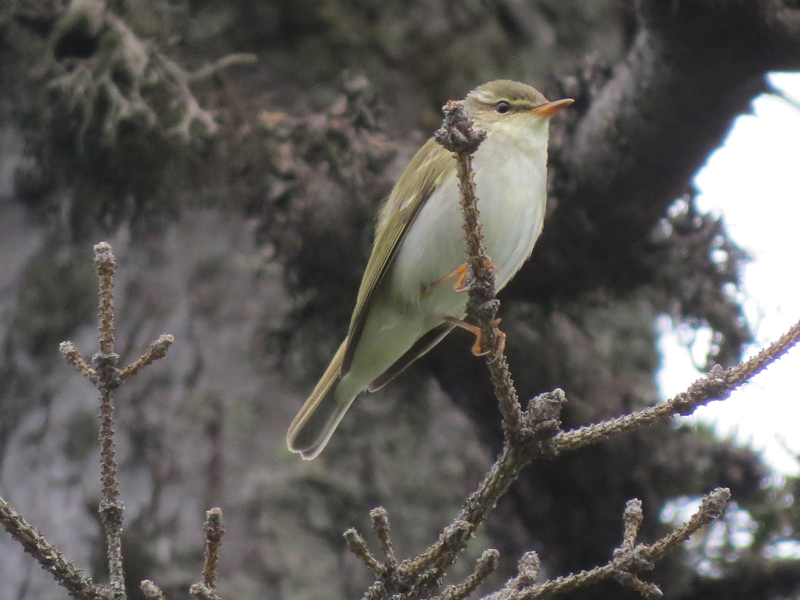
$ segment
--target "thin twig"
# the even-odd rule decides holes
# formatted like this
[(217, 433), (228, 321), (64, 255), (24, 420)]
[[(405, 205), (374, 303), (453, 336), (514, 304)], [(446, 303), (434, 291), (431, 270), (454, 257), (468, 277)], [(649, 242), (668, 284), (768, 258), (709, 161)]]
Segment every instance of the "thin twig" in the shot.
[(642, 523), (643, 519), (642, 502), (638, 499), (633, 499), (628, 501), (624, 512), (623, 519), (624, 528), (622, 548), (627, 551), (632, 551)]
[(470, 594), (493, 573), (496, 571), (499, 563), (499, 551), (491, 549), (484, 552), (479, 559), (473, 572), (463, 583), (455, 585), (448, 586), (441, 595), (431, 600), (462, 600)]
[(222, 521), (222, 510), (219, 508), (212, 508), (206, 512), (206, 519), (204, 525), (204, 529), (206, 536), (206, 544), (204, 556), (204, 564), (202, 576), (202, 583), (212, 590), (215, 590), (218, 573), (219, 556), (222, 537), (225, 531)]
[(119, 380), (122, 381), (134, 375), (154, 361), (165, 357), (169, 348), (174, 341), (174, 336), (167, 334), (159, 336), (156, 341), (152, 343), (146, 352), (139, 358), (119, 373)]
[(250, 53), (237, 53), (228, 55), (212, 63), (205, 65), (196, 71), (186, 73), (187, 81), (191, 83), (207, 79), (212, 76), (221, 71), (232, 66), (253, 64), (257, 62), (257, 55)]
[(753, 357), (727, 370), (717, 366), (707, 376), (697, 380), (684, 392), (661, 404), (597, 424), (557, 434), (552, 441), (555, 451), (573, 450), (608, 438), (614, 435), (635, 430), (676, 415), (687, 415), (692, 413), (695, 409), (712, 401), (727, 399), (733, 391), (751, 379), (785, 354), (800, 341), (800, 321), (798, 321), (783, 336)]
[[(688, 390), (663, 404), (599, 424), (559, 434), (552, 438), (539, 438), (534, 435), (517, 439), (514, 444), (506, 443), (500, 455), (475, 492), (469, 496), (456, 519), (442, 534), (439, 540), (418, 557), (402, 561), (397, 570), (398, 576), (413, 581), (414, 575), (433, 569), (442, 572), (448, 568), (499, 500), (516, 480), (521, 470), (535, 458), (547, 458), (566, 450), (572, 450), (625, 432), (629, 432), (678, 414), (689, 414), (696, 408), (713, 400), (728, 398), (732, 390), (739, 386), (785, 354), (800, 338), (800, 323), (797, 323), (782, 337), (754, 357), (728, 370), (716, 368), (706, 377), (694, 382)], [(549, 403), (558, 404), (560, 393), (546, 393), (531, 401), (531, 406), (546, 417)]]
[[(640, 544), (634, 547), (630, 545), (630, 540), (624, 538), (622, 546), (615, 551), (613, 559), (605, 565), (586, 571), (550, 580), (540, 584), (523, 585), (511, 584), (519, 580), (512, 580), (503, 588), (487, 596), (484, 600), (533, 600), (567, 592), (607, 579), (614, 579), (624, 585), (631, 587), (647, 598), (659, 598), (663, 595), (657, 586), (641, 581), (636, 574), (645, 570), (652, 570), (654, 563), (684, 542), (701, 528), (719, 517), (723, 512), (730, 498), (730, 491), (725, 488), (717, 488), (704, 498), (699, 509), (686, 524), (677, 528), (665, 537), (650, 545)], [(625, 519), (630, 518), (631, 507), (629, 503)], [(629, 534), (627, 521), (625, 535)]]
[(724, 512), (730, 499), (731, 494), (729, 488), (718, 488), (702, 499), (700, 507), (687, 523), (676, 529), (671, 533), (648, 547), (649, 556), (650, 560), (659, 560), (674, 547), (684, 542), (702, 527), (707, 525), (721, 516)]
[(95, 384), (97, 381), (97, 373), (86, 361), (81, 354), (76, 348), (73, 343), (69, 341), (66, 341), (61, 343), (59, 348), (67, 363), (73, 366), (85, 377)]
[(51, 544), (10, 505), (4, 498), (0, 497), (0, 522), (12, 537), (23, 546), (24, 550), (33, 556), (40, 566), (54, 577), (58, 584), (67, 589), (72, 597), (81, 600), (103, 600), (107, 598), (102, 589), (93, 582), (91, 578), (83, 575), (56, 547)]
[(380, 542), (382, 551), (385, 557), (385, 567), (388, 569), (393, 569), (397, 566), (397, 561), (391, 537), (391, 530), (388, 517), (388, 513), (384, 507), (379, 507), (372, 510), (370, 514), (373, 521), (373, 528)]
[(531, 585), (535, 584), (539, 572), (541, 568), (541, 562), (536, 552), (531, 551), (525, 553), (519, 561), (517, 569), (518, 573), (517, 577), (511, 579), (505, 584), (504, 589), (518, 590)]
[(384, 565), (370, 552), (366, 540), (356, 530), (351, 528), (344, 532), (344, 536), (350, 551), (361, 559), (369, 570), (378, 575), (384, 574)]
[(119, 372), (117, 368), (119, 357), (115, 352), (114, 279), (117, 264), (109, 243), (101, 242), (94, 247), (100, 297), (98, 342), (100, 351), (93, 358), (97, 375), (96, 384), (100, 393), (100, 442), (102, 495), (99, 510), (106, 539), (110, 589), (113, 598), (121, 600), (126, 597), (122, 557), (122, 529), (124, 506), (120, 499), (119, 492), (118, 466), (116, 460), (114, 436), (114, 391), (119, 385)]
[(201, 583), (194, 583), (190, 588), (190, 594), (197, 600), (220, 600), (220, 598), (216, 592), (216, 591)]
[(143, 580), (140, 585), (140, 588), (146, 600), (166, 600), (166, 599), (162, 591), (155, 583), (150, 580)]
[(98, 275), (100, 303), (99, 314), (100, 322), (98, 339), (100, 352), (104, 354), (113, 354), (115, 329), (114, 318), (114, 279), (117, 263), (110, 246), (107, 242), (101, 242), (94, 246), (95, 256), (94, 260)]
[(503, 334), (498, 330), (496, 317), (499, 307), (495, 287), (495, 274), (484, 248), (472, 162), (472, 156), (486, 136), (485, 132), (474, 130), (462, 101), (449, 101), (444, 108), (445, 115), (442, 128), (435, 133), (435, 139), (445, 148), (454, 153), (460, 190), (469, 269), (470, 273), (468, 312), (477, 322), (480, 328), (485, 347), (489, 348), (487, 359), (491, 377), (500, 406), (504, 427), (507, 432), (516, 433), (522, 426), (522, 413), (519, 401), (502, 348)]
[(221, 600), (216, 591), (216, 581), (218, 577), (218, 569), (221, 540), (225, 531), (222, 519), (222, 510), (216, 507), (207, 511), (203, 527), (206, 537), (206, 542), (202, 575), (202, 581), (194, 584), (190, 588), (190, 594), (197, 600)]

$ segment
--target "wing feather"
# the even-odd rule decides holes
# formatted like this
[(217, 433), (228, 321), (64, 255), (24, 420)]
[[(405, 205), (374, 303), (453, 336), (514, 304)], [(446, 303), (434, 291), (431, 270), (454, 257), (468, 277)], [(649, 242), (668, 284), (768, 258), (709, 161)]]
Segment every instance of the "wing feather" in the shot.
[[(404, 238), (422, 207), (433, 192), (454, 168), (454, 160), (451, 153), (446, 151), (432, 137), (417, 153), (403, 172), (380, 213), (373, 248), (359, 290), (347, 337), (346, 347), (340, 371), (341, 376), (346, 375), (351, 366), (355, 352), (366, 322), (375, 292), (383, 280)], [(418, 193), (412, 196), (402, 193), (414, 187), (418, 188)]]

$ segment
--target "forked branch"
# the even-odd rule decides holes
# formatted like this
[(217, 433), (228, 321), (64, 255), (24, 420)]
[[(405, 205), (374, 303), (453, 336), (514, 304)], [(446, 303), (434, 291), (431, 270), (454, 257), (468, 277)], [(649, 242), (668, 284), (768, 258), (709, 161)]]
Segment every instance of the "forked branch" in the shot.
[(656, 562), (678, 547), (701, 528), (722, 515), (730, 498), (730, 491), (726, 488), (718, 488), (702, 499), (700, 507), (690, 520), (653, 544), (636, 544), (636, 539), (642, 519), (642, 509), (640, 500), (628, 501), (623, 518), (624, 526), (623, 543), (614, 552), (613, 559), (607, 564), (597, 568), (535, 584), (539, 563), (535, 553), (527, 553), (520, 562), (518, 577), (511, 580), (500, 590), (488, 596), (483, 600), (533, 600), (562, 593), (609, 579), (614, 579), (624, 586), (629, 587), (648, 599), (662, 598), (663, 594), (656, 585), (642, 581), (639, 577), (640, 572), (654, 569)]
[[(122, 527), (124, 507), (120, 499), (118, 469), (115, 452), (114, 433), (114, 391), (125, 381), (156, 360), (164, 357), (175, 339), (170, 335), (161, 335), (141, 357), (124, 369), (117, 368), (119, 357), (115, 350), (114, 280), (117, 264), (109, 244), (102, 242), (95, 246), (95, 261), (99, 284), (99, 352), (93, 356), (94, 367), (90, 365), (71, 342), (63, 342), (59, 348), (68, 364), (72, 365), (98, 389), (100, 396), (100, 440), (102, 495), (100, 506), (101, 521), (106, 540), (106, 551), (110, 580), (108, 585), (98, 585), (84, 575), (53, 546), (4, 499), (0, 496), (0, 523), (73, 597), (79, 600), (126, 600), (122, 559)], [(204, 528), (207, 542), (201, 582), (191, 586), (190, 593), (196, 598), (207, 600), (219, 600), (216, 587), (221, 539), (224, 532), (221, 509), (213, 508), (207, 512)], [(151, 580), (144, 580), (140, 585), (146, 600), (166, 600), (162, 591)]]

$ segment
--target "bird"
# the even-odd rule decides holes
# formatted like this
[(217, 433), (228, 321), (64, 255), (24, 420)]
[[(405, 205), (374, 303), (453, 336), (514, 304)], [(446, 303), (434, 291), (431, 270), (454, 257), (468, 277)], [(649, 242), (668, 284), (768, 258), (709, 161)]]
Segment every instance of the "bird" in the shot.
[[(467, 259), (455, 157), (432, 138), (423, 145), (403, 171), (379, 213), (374, 242), (359, 289), (348, 332), (326, 370), (289, 427), (286, 439), (288, 448), (308, 460), (319, 456), (355, 399), (364, 392), (375, 392), (439, 343), (455, 326), (464, 326), (475, 334), (476, 328), (465, 323), (467, 295), (462, 292)], [(542, 229), (546, 206), (548, 129), (551, 116), (574, 101), (568, 98), (550, 102), (531, 85), (509, 80), (493, 80), (468, 92), (462, 104), (475, 129), (487, 135), (473, 156), (473, 168), (486, 253), (496, 274), (496, 290), (502, 289), (529, 258)]]

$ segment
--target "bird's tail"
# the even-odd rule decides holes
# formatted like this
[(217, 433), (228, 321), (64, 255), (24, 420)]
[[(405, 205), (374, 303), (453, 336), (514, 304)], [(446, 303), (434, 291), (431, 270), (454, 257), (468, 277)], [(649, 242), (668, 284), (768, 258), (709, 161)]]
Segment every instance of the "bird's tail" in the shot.
[(343, 417), (354, 401), (357, 393), (349, 394), (337, 393), (338, 385), (341, 380), (339, 373), (346, 345), (345, 341), (337, 351), (325, 372), (291, 424), (287, 434), (287, 445), (291, 451), (301, 454), (302, 458), (309, 460), (313, 459), (324, 449)]

